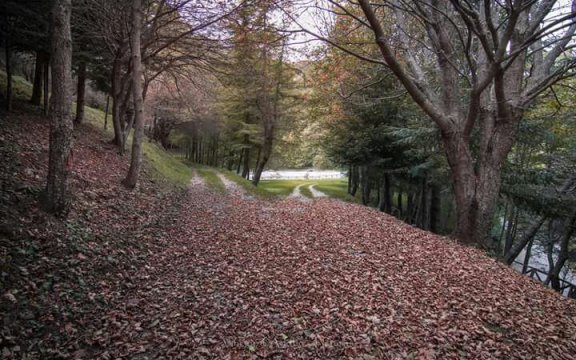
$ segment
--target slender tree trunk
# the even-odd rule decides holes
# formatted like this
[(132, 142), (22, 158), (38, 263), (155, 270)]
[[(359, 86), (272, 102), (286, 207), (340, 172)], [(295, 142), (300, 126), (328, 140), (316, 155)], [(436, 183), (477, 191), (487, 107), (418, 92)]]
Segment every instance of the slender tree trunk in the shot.
[(13, 83), (12, 79), (11, 52), (11, 45), (9, 39), (10, 35), (6, 35), (5, 40), (5, 44), (6, 70), (7, 79), (6, 86), (6, 99), (5, 108), (9, 113), (12, 109), (12, 92), (13, 94), (12, 87)]
[(436, 233), (440, 230), (441, 212), (442, 205), (441, 204), (441, 199), (439, 186), (433, 183), (430, 187), (431, 191), (430, 205), (429, 228), (430, 232)]
[(564, 266), (565, 263), (568, 258), (569, 246), (570, 240), (574, 234), (576, 227), (576, 213), (566, 220), (565, 225), (565, 232), (560, 243), (560, 252), (557, 260), (555, 264), (549, 273), (545, 282), (546, 284), (550, 283), (553, 289), (559, 291), (561, 286), (560, 272)]
[(32, 105), (40, 106), (42, 99), (42, 93), (44, 64), (44, 56), (42, 51), (36, 51), (36, 56), (35, 65), (33, 86), (32, 95), (30, 101)]
[(69, 205), (69, 197), (67, 185), (67, 180), (72, 163), (72, 140), (73, 124), (71, 116), (72, 96), (70, 89), (71, 83), (71, 71), (72, 43), (70, 23), (70, 17), (72, 8), (71, 0), (55, 0), (52, 15), (52, 34), (51, 43), (52, 65), (52, 95), (50, 107), (50, 141), (47, 183), (42, 202), (44, 206), (48, 211), (56, 213), (66, 213)]
[(347, 193), (350, 194), (351, 194), (352, 186), (352, 176), (353, 166), (351, 165), (349, 165), (347, 187)]
[(361, 165), (360, 168), (360, 179), (362, 195), (362, 204), (364, 205), (368, 205), (370, 198), (370, 183), (368, 173), (368, 166), (366, 165)]
[(105, 114), (104, 125), (104, 130), (107, 130), (108, 118), (109, 111), (109, 107), (110, 95), (107, 95), (106, 98)]
[(379, 210), (385, 212), (389, 214), (391, 213), (391, 199), (390, 178), (390, 174), (384, 173), (381, 180), (381, 184), (379, 194), (380, 192), (380, 200), (378, 206)]
[(402, 218), (403, 214), (403, 192), (402, 188), (398, 187), (397, 201), (398, 217), (401, 218)]
[(44, 73), (43, 90), (43, 107), (44, 105), (43, 112), (46, 117), (49, 113), (49, 96), (50, 74), (50, 62), (51, 60), (49, 55), (46, 55), (44, 64), (44, 68), (43, 75)]
[(142, 4), (142, 0), (133, 0), (132, 17), (131, 50), (132, 49), (132, 85), (134, 108), (134, 132), (132, 145), (131, 162), (127, 177), (124, 181), (124, 185), (130, 188), (134, 188), (137, 184), (142, 162), (142, 143), (144, 134), (143, 123), (143, 103), (142, 80), (141, 57), (141, 40), (142, 16), (141, 12)]
[(77, 88), (76, 112), (76, 116), (74, 120), (74, 125), (79, 125), (83, 122), (84, 116), (85, 93), (86, 73), (86, 62), (82, 61), (79, 65), (78, 71)]
[(534, 237), (532, 237), (529, 241), (527, 247), (526, 245), (526, 250), (524, 259), (523, 263), (522, 272), (523, 274), (527, 273), (530, 260), (531, 256), (531, 253), (534, 241)]
[(514, 246), (513, 246), (505, 256), (505, 262), (510, 266), (518, 256), (522, 250), (535, 236), (547, 218), (543, 215), (537, 222), (533, 223), (530, 227), (525, 233), (521, 240)]
[(359, 166), (357, 165), (353, 165), (352, 168), (352, 175), (351, 173), (352, 179), (352, 183), (350, 195), (355, 198), (359, 185), (359, 176), (360, 178), (359, 171)]
[(407, 205), (406, 216), (405, 221), (410, 224), (413, 224), (414, 203), (414, 193), (410, 191), (408, 192)]
[(241, 167), (242, 167), (244, 151), (240, 151), (240, 154), (237, 167), (236, 170), (236, 174), (241, 174)]
[(249, 176), (250, 170), (249, 166), (250, 154), (250, 150), (249, 148), (245, 148), (244, 153), (243, 166), (242, 173), (242, 177), (248, 180), (249, 180)]
[(112, 118), (114, 133), (114, 138), (111, 142), (116, 145), (120, 148), (122, 147), (122, 136), (121, 103), (121, 62), (119, 58), (116, 58), (113, 63), (111, 84), (112, 82), (112, 95), (113, 99), (112, 110)]

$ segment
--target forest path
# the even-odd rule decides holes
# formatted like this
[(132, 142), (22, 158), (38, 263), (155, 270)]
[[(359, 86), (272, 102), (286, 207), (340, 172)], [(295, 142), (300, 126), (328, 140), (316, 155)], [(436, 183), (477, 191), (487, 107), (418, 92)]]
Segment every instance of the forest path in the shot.
[(328, 197), (328, 195), (321, 191), (316, 189), (315, 186), (316, 185), (311, 185), (310, 184), (309, 189), (315, 199), (316, 198)]
[(164, 357), (175, 359), (200, 358), (235, 359), (347, 358), (356, 359), (423, 357), (432, 358), (461, 357), (474, 358), (547, 357), (555, 345), (564, 354), (576, 352), (576, 305), (474, 249), (463, 247), (448, 240), (412, 227), (367, 207), (326, 199), (304, 202), (289, 198), (274, 201), (248, 200), (233, 192), (224, 195), (200, 186), (193, 186), (178, 217), (164, 235), (167, 245), (164, 251), (150, 254), (145, 266), (128, 275), (130, 289), (116, 295), (111, 309), (84, 335), (88, 342), (100, 345), (102, 357), (137, 359)]

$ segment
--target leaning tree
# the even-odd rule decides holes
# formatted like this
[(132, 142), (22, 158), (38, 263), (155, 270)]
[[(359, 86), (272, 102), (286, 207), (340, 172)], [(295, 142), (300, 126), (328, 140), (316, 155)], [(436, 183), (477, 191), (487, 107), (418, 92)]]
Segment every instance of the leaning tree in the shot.
[(552, 0), (470, 1), (408, 0), (363, 0), (353, 1), (328, 0), (314, 3), (316, 8), (330, 4), (324, 9), (337, 17), (346, 17), (351, 24), (350, 31), (371, 31), (379, 54), (376, 58), (369, 56), (372, 52), (357, 46), (350, 46), (302, 27), (306, 31), (359, 58), (386, 66), (393, 72), (413, 99), (441, 131), (443, 144), (451, 172), (457, 210), (457, 224), (455, 234), (461, 241), (490, 248), (492, 244), (488, 239), (500, 187), (502, 166), (514, 143), (518, 126), (525, 111), (540, 94), (548, 90), (554, 83), (573, 74), (575, 64), (572, 39), (576, 30), (576, 4), (566, 4)]

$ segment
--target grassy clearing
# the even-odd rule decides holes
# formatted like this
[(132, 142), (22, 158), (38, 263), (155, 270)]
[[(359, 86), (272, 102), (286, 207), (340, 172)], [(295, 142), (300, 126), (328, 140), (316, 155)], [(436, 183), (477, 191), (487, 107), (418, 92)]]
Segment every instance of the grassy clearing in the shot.
[(263, 188), (259, 185), (258, 187), (254, 186), (251, 182), (231, 171), (224, 170), (219, 171), (229, 180), (234, 182), (240, 186), (249, 194), (256, 197), (263, 199), (271, 199), (275, 197), (275, 194), (272, 193)]
[(286, 196), (291, 194), (297, 186), (301, 186), (300, 191), (304, 196), (312, 198), (312, 194), (308, 187), (313, 184), (315, 188), (331, 197), (347, 201), (356, 202), (354, 198), (347, 193), (347, 179), (324, 179), (322, 180), (262, 180), (259, 186), (260, 187), (267, 191), (280, 196)]
[(205, 183), (209, 188), (214, 190), (218, 192), (226, 192), (226, 188), (224, 184), (218, 175), (218, 172), (214, 169), (207, 167), (195, 167), (201, 177), (203, 178)]
[[(32, 84), (28, 82), (24, 77), (12, 75), (12, 95), (14, 100), (25, 101), (29, 101), (31, 97), (32, 91)], [(7, 79), (5, 71), (0, 70), (0, 89), (2, 89), (2, 93), (5, 94)]]
[(348, 194), (348, 179), (344, 178), (345, 179), (334, 179), (320, 180), (315, 183), (315, 188), (331, 197), (350, 202), (358, 202), (358, 199), (355, 198)]

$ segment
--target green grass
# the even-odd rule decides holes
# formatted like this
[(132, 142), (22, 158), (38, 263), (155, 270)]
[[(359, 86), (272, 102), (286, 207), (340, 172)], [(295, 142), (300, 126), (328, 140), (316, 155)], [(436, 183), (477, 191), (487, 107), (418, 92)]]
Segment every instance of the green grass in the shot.
[[(12, 75), (12, 93), (13, 99), (23, 101), (29, 101), (31, 97), (32, 91), (32, 84), (28, 82), (24, 77)], [(5, 71), (0, 70), (0, 88), (2, 93), (5, 94), (7, 79)]]
[(348, 194), (348, 181), (347, 177), (342, 179), (333, 179), (319, 180), (315, 182), (315, 188), (331, 197), (346, 201), (353, 202), (358, 202), (357, 199)]
[(309, 188), (310, 185), (314, 185), (315, 189), (325, 193), (330, 197), (353, 202), (357, 201), (347, 193), (347, 179), (323, 179), (321, 180), (265, 180), (261, 181), (259, 187), (261, 187), (265, 190), (274, 194), (282, 196), (286, 196), (291, 194), (297, 186), (301, 186), (300, 191), (304, 196), (312, 198), (312, 194)]
[(263, 199), (271, 199), (275, 197), (275, 194), (266, 190), (259, 185), (258, 187), (254, 186), (251, 182), (240, 176), (235, 173), (236, 172), (225, 170), (219, 171), (229, 180), (234, 182), (240, 186), (249, 194), (256, 197)]
[(226, 188), (224, 184), (218, 175), (218, 172), (214, 169), (206, 167), (195, 167), (201, 177), (203, 178), (205, 183), (209, 188), (214, 190), (218, 192), (225, 192)]

